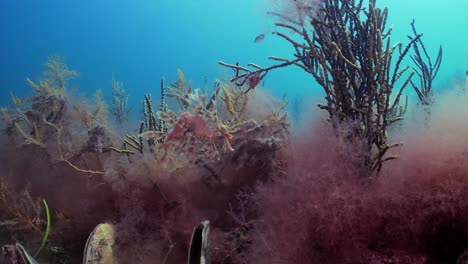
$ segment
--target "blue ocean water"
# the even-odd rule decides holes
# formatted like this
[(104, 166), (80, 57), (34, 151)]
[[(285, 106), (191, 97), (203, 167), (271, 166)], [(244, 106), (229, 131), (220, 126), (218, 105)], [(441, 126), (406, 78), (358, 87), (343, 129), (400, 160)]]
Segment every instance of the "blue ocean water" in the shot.
[[(294, 51), (286, 41), (272, 34), (274, 19), (266, 14), (277, 2), (297, 0), (131, 0), (91, 0), (69, 1), (47, 0), (0, 0), (0, 107), (10, 104), (10, 91), (20, 97), (33, 94), (25, 79), (39, 80), (48, 56), (56, 54), (62, 56), (70, 67), (81, 74), (70, 83), (71, 87), (88, 97), (101, 88), (109, 102), (111, 97), (111, 79), (114, 74), (129, 93), (133, 119), (137, 121), (144, 93), (152, 93), (157, 99), (162, 76), (169, 82), (177, 80), (177, 69), (182, 69), (188, 79), (192, 79), (196, 88), (230, 76), (232, 71), (219, 65), (218, 61), (246, 64), (252, 62), (265, 66), (273, 64), (269, 56), (291, 58)], [(365, 249), (375, 244), (380, 235), (393, 247), (394, 241), (404, 238), (402, 245), (414, 244), (410, 251), (440, 247), (444, 251), (453, 244), (466, 248), (465, 238), (457, 233), (464, 228), (467, 204), (465, 197), (467, 168), (460, 160), (467, 151), (463, 137), (466, 132), (464, 121), (463, 125), (450, 127), (449, 136), (443, 138), (437, 128), (426, 133), (406, 137), (401, 163), (389, 167), (388, 180), (378, 181), (374, 189), (357, 188), (349, 178), (357, 170), (350, 164), (362, 153), (358, 147), (351, 157), (342, 159), (341, 150), (325, 153), (332, 148), (342, 148), (342, 143), (331, 144), (329, 138), (311, 133), (311, 139), (293, 141), (291, 148), (276, 157), (268, 152), (277, 152), (276, 147), (269, 146), (266, 155), (259, 155), (262, 149), (252, 143), (253, 154), (249, 154), (251, 141), (237, 145), (240, 158), (227, 158), (226, 175), (231, 185), (241, 186), (250, 173), (256, 174), (252, 179), (281, 175), (264, 166), (266, 157), (276, 163), (273, 169), (285, 167), (289, 177), (283, 182), (256, 190), (261, 206), (251, 236), (269, 242), (273, 245), (247, 241), (249, 253), (278, 251), (278, 261), (289, 261), (284, 256), (302, 260), (301, 253), (309, 257), (308, 249), (327, 252), (328, 248), (349, 252), (349, 241), (356, 242), (355, 248)], [(36, 193), (51, 201), (52, 212), (65, 212), (67, 229), (58, 227), (53, 222), (53, 230), (72, 230), (82, 239), (85, 235), (79, 226), (87, 215), (100, 221), (116, 218), (130, 238), (132, 252), (139, 255), (155, 253), (149, 247), (159, 248), (155, 240), (167, 235), (160, 248), (169, 246), (168, 257), (178, 238), (174, 258), (187, 254), (182, 234), (189, 234), (193, 225), (188, 223), (204, 214), (220, 218), (233, 212), (227, 201), (236, 198), (230, 185), (211, 192), (199, 189), (201, 176), (193, 167), (183, 168), (188, 180), (177, 182), (157, 170), (166, 167), (166, 155), (178, 146), (167, 140), (158, 146), (165, 154), (155, 153), (152, 160), (142, 151), (139, 163), (130, 159), (125, 163), (110, 156), (109, 163), (98, 156), (103, 150), (102, 140), (92, 136), (101, 133), (100, 126), (83, 128), (63, 136), (63, 141), (89, 133), (83, 149), (81, 144), (62, 145), (73, 150), (76, 146), (78, 155), (97, 153), (88, 166), (86, 155), (78, 157), (73, 152), (62, 154), (61, 128), (48, 124), (57, 130), (51, 144), (39, 152), (5, 147), (0, 158), (0, 177), (32, 181)], [(444, 53), (441, 69), (434, 84), (435, 92), (452, 90), (455, 82), (463, 79), (468, 68), (468, 0), (377, 0), (379, 7), (389, 7), (388, 26), (393, 26), (392, 43), (407, 43), (413, 17), (431, 57), (435, 58), (439, 45), (443, 45)], [(264, 88), (279, 98), (287, 91), (291, 107), (298, 104), (318, 111), (316, 104), (324, 101), (322, 89), (309, 74), (295, 66), (272, 71), (265, 79)], [(191, 130), (192, 137), (203, 136), (202, 156), (216, 149), (212, 133), (222, 132), (223, 124), (208, 128), (203, 131)], [(182, 219), (173, 226), (181, 229), (166, 226), (164, 213), (180, 206), (185, 209), (173, 211), (167, 215)], [(106, 178), (88, 191), (88, 186), (99, 181), (91, 174), (105, 174)], [(145, 233), (142, 240), (131, 233), (138, 229), (141, 234), (151, 229), (151, 241)], [(160, 192), (150, 199), (146, 197), (146, 188)], [(20, 137), (31, 138), (18, 126), (14, 126)], [(179, 145), (191, 127), (184, 127), (184, 136), (174, 140)], [(223, 145), (229, 144), (229, 133), (222, 133)], [(244, 169), (232, 169), (240, 163), (253, 165)], [(161, 196), (165, 201), (149, 205), (145, 206)], [(349, 234), (350, 239), (341, 244), (343, 233)], [(441, 238), (426, 244), (418, 240), (432, 240), (432, 236)], [(164, 187), (168, 185), (169, 199), (164, 198)], [(414, 93), (409, 86), (405, 92), (414, 99)], [(255, 44), (256, 37), (263, 34), (266, 38)], [(285, 244), (285, 237), (299, 242)], [(139, 228), (155, 222), (157, 227)], [(292, 226), (298, 230), (299, 236), (289, 230)], [(384, 242), (375, 251), (386, 250)], [(35, 138), (37, 128), (29, 125)], [(462, 248), (454, 248), (455, 252), (458, 258)], [(461, 119), (451, 118), (450, 126)], [(193, 149), (184, 158), (195, 156)], [(56, 166), (60, 162), (73, 168)], [(156, 215), (157, 219), (139, 221)], [(378, 218), (370, 223), (360, 220)], [(395, 242), (396, 250), (404, 247)], [(223, 225), (212, 225), (220, 231)], [(257, 250), (257, 245), (269, 248)], [(126, 194), (135, 187), (135, 193)], [(337, 179), (345, 179), (344, 185)], [(268, 169), (263, 172), (259, 165)]]
[[(60, 54), (69, 66), (80, 73), (80, 77), (72, 82), (71, 86), (86, 94), (90, 94), (97, 89), (103, 89), (106, 96), (110, 96), (110, 84), (113, 72), (129, 92), (131, 105), (142, 101), (143, 92), (159, 93), (159, 82), (162, 76), (169, 81), (175, 81), (178, 67), (183, 70), (187, 78), (193, 80), (195, 86), (202, 87), (206, 78), (211, 84), (214, 80), (229, 77), (231, 71), (216, 64), (220, 60), (231, 63), (239, 62), (243, 64), (255, 62), (263, 66), (270, 65), (269, 56), (291, 57), (293, 52), (287, 42), (269, 33), (274, 30), (272, 18), (265, 14), (277, 0), (246, 0), (230, 1), (208, 0), (140, 0), (136, 1), (120, 0), (93, 0), (71, 1), (45, 0), (1, 0), (0, 5), (0, 105), (9, 104), (9, 91), (21, 96), (32, 93), (24, 78), (37, 79), (43, 70), (43, 65), (49, 55)], [(408, 1), (396, 0), (380, 0), (376, 3), (382, 7), (387, 6), (389, 10), (388, 26), (393, 25), (392, 43), (408, 41), (406, 35), (411, 34), (410, 21), (415, 18), (418, 31), (425, 33), (423, 39), (430, 53), (435, 56), (439, 45), (443, 46), (444, 56), (440, 73), (435, 82), (435, 90), (451, 89), (455, 79), (462, 79), (468, 67), (468, 0), (431, 1), (417, 0)], [(292, 67), (271, 72), (265, 80), (265, 86), (276, 96), (288, 92), (290, 101), (297, 94), (313, 95), (314, 101), (322, 101), (322, 91), (310, 76), (298, 68)], [(253, 43), (256, 36), (263, 33), (267, 36), (261, 43)], [(408, 88), (407, 93), (411, 95), (412, 91)]]

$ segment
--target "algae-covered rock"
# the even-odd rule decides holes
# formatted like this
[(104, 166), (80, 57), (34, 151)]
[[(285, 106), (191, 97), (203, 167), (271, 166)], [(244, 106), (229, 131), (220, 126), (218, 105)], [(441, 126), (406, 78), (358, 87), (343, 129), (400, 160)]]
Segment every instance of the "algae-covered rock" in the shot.
[(97, 226), (90, 235), (85, 246), (83, 264), (114, 264), (113, 247), (115, 243), (115, 234), (113, 225), (106, 223)]

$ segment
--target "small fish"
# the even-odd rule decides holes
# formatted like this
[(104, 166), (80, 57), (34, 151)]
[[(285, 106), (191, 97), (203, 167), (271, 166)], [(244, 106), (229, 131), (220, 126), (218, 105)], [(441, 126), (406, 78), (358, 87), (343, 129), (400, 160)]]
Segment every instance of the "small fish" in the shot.
[(263, 33), (259, 35), (255, 38), (254, 43), (259, 43), (263, 41), (265, 37), (265, 33), (264, 35)]
[(166, 133), (158, 131), (146, 131), (142, 133), (137, 136), (147, 139), (146, 140), (152, 139), (153, 140), (158, 140), (162, 139), (165, 135)]
[(172, 119), (176, 119), (176, 116), (174, 112), (170, 111), (165, 112), (163, 111), (157, 111), (156, 114), (157, 117), (162, 120), (167, 121)]

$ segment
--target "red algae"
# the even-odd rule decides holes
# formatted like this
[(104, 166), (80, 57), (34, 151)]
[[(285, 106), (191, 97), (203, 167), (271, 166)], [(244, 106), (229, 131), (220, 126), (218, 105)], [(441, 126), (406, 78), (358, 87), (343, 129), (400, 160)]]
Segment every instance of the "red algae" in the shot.
[[(454, 263), (468, 247), (468, 229), (465, 224), (468, 220), (468, 140), (466, 136), (468, 112), (460, 99), (450, 96), (439, 98), (430, 126), (406, 126), (396, 133), (405, 145), (397, 151), (399, 159), (385, 163), (385, 168), (379, 176), (373, 179), (364, 179), (353, 167), (352, 161), (357, 151), (340, 143), (324, 122), (315, 122), (309, 133), (296, 137), (291, 146), (289, 175), (259, 186), (255, 195), (259, 218), (255, 223), (252, 235), (253, 241), (249, 254), (244, 258), (257, 263), (391, 263), (425, 263), (430, 260)], [(451, 108), (443, 107), (451, 104)]]

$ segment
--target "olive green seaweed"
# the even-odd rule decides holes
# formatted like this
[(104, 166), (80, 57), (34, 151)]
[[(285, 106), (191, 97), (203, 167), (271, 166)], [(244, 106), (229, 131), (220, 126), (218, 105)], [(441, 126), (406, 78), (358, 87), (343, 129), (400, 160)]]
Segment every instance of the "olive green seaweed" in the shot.
[(50, 233), (51, 227), (51, 220), (50, 211), (47, 203), (45, 199), (42, 199), (46, 212), (46, 217), (47, 221), (46, 230), (40, 247), (34, 255), (34, 258), (36, 258), (44, 247), (48, 239), (48, 237)]

